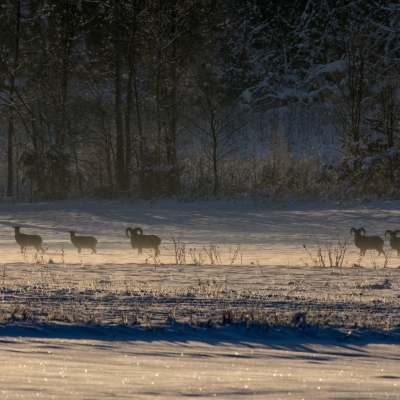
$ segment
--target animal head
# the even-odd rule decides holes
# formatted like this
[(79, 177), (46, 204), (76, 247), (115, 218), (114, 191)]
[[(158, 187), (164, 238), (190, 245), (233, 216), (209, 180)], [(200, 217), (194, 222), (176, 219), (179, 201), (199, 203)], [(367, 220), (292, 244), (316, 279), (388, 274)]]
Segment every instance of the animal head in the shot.
[(364, 236), (365, 234), (365, 230), (366, 229), (362, 228), (357, 229), (353, 227), (353, 228), (350, 229), (350, 233), (353, 235), (354, 232), (354, 236)]
[(397, 234), (400, 233), (400, 230), (390, 231), (392, 230), (387, 230), (385, 233), (385, 238), (388, 233), (390, 233), (388, 234), (392, 237), (390, 238), (396, 237)]
[(21, 227), (19, 226), (13, 226), (13, 227), (17, 233), (19, 231)]
[(70, 231), (68, 232), (71, 236), (75, 235), (76, 231)]
[(131, 227), (127, 227), (129, 228), (126, 228), (126, 233), (127, 237), (131, 237), (128, 235), (128, 232), (130, 232), (132, 238), (133, 235), (143, 235), (143, 230), (141, 228), (137, 227), (133, 229)]

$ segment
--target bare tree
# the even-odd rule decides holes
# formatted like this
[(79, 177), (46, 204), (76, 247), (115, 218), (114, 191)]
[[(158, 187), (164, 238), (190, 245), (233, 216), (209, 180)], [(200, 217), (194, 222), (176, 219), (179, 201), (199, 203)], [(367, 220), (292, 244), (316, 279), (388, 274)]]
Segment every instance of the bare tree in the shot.
[(6, 93), (7, 98), (8, 110), (7, 144), (7, 196), (12, 197), (14, 194), (14, 148), (13, 144), (15, 131), (14, 133), (15, 91), (15, 86), (16, 76), (19, 65), (20, 42), (21, 10), (21, 1), (18, 0), (12, 10), (14, 18), (10, 19), (13, 21), (12, 26), (8, 27), (10, 38), (10, 47), (8, 53), (8, 60), (6, 59), (6, 55), (3, 50), (0, 58), (1, 64), (9, 83)]
[(240, 148), (240, 140), (239, 135), (242, 133), (247, 121), (245, 109), (240, 103), (239, 99), (235, 100), (230, 98), (219, 81), (217, 73), (210, 64), (203, 65), (203, 71), (197, 87), (198, 92), (197, 96), (196, 105), (195, 118), (190, 118), (196, 129), (207, 159), (210, 163), (214, 180), (213, 187), (213, 195), (216, 196), (220, 193), (220, 163), (229, 156), (235, 154)]
[(194, 56), (198, 53), (203, 40), (201, 31), (206, 18), (214, 6), (214, 1), (197, 0), (193, 1), (181, 0), (149, 0), (146, 20), (142, 27), (142, 35), (145, 45), (148, 50), (145, 66), (155, 84), (153, 88), (155, 103), (154, 107), (157, 127), (156, 159), (157, 165), (155, 167), (159, 170), (163, 169), (164, 181), (160, 186), (165, 186), (167, 196), (180, 194), (180, 176), (178, 158), (179, 131), (182, 125), (182, 111), (186, 106), (188, 91), (191, 81), (190, 72), (195, 62)]
[(122, 16), (121, 4), (120, 0), (114, 0), (113, 13), (114, 20), (113, 20), (114, 58), (114, 63), (115, 71), (114, 69), (115, 87), (115, 111), (116, 133), (116, 157), (117, 163), (116, 167), (117, 181), (120, 190), (126, 190), (127, 186), (125, 170), (125, 161), (124, 142), (123, 123), (122, 100), (122, 65), (121, 67), (122, 59), (121, 30)]

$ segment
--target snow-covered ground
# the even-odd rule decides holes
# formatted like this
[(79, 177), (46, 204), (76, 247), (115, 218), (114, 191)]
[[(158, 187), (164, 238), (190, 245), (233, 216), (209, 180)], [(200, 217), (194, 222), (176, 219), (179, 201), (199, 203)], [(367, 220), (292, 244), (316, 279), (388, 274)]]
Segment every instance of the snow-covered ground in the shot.
[(367, 332), (362, 333), (353, 339), (345, 339), (333, 331), (321, 331), (315, 336), (303, 335), (296, 331), (285, 328), (277, 328), (266, 334), (257, 331), (225, 327), (214, 330), (191, 330), (187, 326), (159, 331), (125, 327), (108, 328), (96, 327), (67, 327), (46, 325), (36, 329), (31, 329), (7, 325), (1, 339), (0, 364), (1, 398), (33, 397), (38, 398), (163, 398), (198, 397), (278, 399), (366, 399), (398, 398), (400, 394), (399, 345)]
[[(305, 205), (278, 207), (228, 202), (180, 203), (169, 201), (134, 203), (127, 201), (86, 201), (25, 204), (0, 204), (0, 394), (2, 398), (32, 397), (119, 398), (235, 397), (312, 399), (347, 398), (400, 398), (400, 259), (385, 240), (386, 258), (370, 251), (361, 260), (349, 234), (350, 227), (365, 227), (367, 234), (384, 236), (385, 231), (399, 229), (400, 202)], [(158, 234), (162, 239), (159, 258), (146, 249), (141, 256), (132, 248), (124, 230), (129, 227), (143, 227), (145, 234)], [(42, 235), (47, 251), (38, 258), (32, 248), (22, 255), (14, 237), (13, 225), (21, 225), (21, 232)], [(98, 238), (97, 255), (83, 249), (80, 256), (70, 242), (68, 230), (76, 230), (78, 235), (94, 235)]]

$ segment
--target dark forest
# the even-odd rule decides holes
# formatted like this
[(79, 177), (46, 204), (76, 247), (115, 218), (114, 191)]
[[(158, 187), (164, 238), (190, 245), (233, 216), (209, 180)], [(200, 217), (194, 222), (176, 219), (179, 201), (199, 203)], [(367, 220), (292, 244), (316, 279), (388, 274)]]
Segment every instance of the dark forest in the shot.
[(0, 196), (17, 198), (23, 201), (65, 199), (91, 196), (110, 198), (122, 196), (145, 199), (173, 197), (187, 201), (214, 198), (250, 197), (260, 199), (330, 200), (345, 197), (400, 197), (400, 6), (391, 1), (341, 0), (251, 0), (247, 1), (185, 0), (4, 0), (0, 9)]

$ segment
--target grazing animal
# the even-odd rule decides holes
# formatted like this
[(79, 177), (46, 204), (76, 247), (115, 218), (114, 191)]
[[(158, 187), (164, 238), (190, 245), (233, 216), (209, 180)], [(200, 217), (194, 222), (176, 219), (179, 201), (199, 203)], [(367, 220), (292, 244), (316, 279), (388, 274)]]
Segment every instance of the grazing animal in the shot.
[(400, 230), (390, 231), (392, 230), (387, 230), (385, 233), (385, 238), (388, 232), (390, 236), (390, 240), (389, 242), (392, 249), (397, 250), (397, 254), (399, 257), (400, 253), (400, 238), (396, 236), (399, 232), (400, 234)]
[(38, 235), (31, 235), (20, 233), (20, 231), (21, 227), (17, 226), (14, 226), (15, 232), (15, 237), (17, 244), (21, 246), (21, 252), (22, 254), (24, 248), (30, 246), (35, 247), (37, 251), (39, 253), (39, 249), (43, 254), (45, 252), (41, 245), (42, 243), (42, 238)]
[[(133, 249), (138, 248), (138, 254), (142, 254), (142, 248), (152, 248), (155, 250), (155, 254), (159, 256), (160, 252), (158, 248), (161, 242), (161, 240), (158, 236), (154, 235), (144, 235), (141, 228), (137, 227), (133, 229), (129, 227), (126, 230), (126, 234), (131, 240), (131, 245)], [(130, 232), (131, 236), (127, 233)]]
[(92, 254), (97, 253), (96, 248), (97, 240), (95, 237), (91, 236), (77, 236), (75, 235), (76, 231), (69, 231), (71, 239), (71, 241), (74, 247), (78, 248), (78, 253), (81, 253), (81, 249), (84, 248), (88, 248), (92, 250)]
[(379, 255), (382, 253), (385, 255), (383, 248), (384, 240), (378, 236), (365, 236), (365, 229), (363, 228), (355, 229), (357, 228), (351, 228), (349, 233), (354, 234), (355, 240), (355, 246), (360, 249), (360, 256), (364, 256), (367, 249), (368, 250), (374, 250), (378, 251)]

